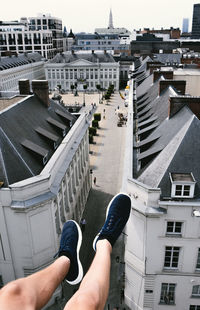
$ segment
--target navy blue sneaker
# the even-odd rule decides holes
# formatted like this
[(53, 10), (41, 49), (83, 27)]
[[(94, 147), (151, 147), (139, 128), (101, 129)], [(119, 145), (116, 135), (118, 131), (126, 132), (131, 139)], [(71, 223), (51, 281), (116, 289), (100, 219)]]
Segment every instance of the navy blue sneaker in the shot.
[(110, 243), (112, 247), (120, 235), (126, 224), (129, 218), (131, 207), (131, 200), (129, 196), (126, 194), (120, 193), (113, 197), (113, 198), (110, 202), (107, 208), (106, 217), (105, 223), (98, 234), (95, 238), (93, 242), (93, 247), (96, 252), (96, 244), (98, 240), (107, 239)]
[(60, 243), (60, 247), (58, 252), (58, 256), (67, 256), (70, 260), (70, 267), (67, 275), (65, 279), (69, 284), (74, 285), (78, 284), (82, 279), (83, 275), (83, 270), (79, 257), (79, 252), (82, 241), (82, 234), (81, 230), (79, 226), (75, 221), (71, 220), (68, 220), (64, 225), (62, 231)]

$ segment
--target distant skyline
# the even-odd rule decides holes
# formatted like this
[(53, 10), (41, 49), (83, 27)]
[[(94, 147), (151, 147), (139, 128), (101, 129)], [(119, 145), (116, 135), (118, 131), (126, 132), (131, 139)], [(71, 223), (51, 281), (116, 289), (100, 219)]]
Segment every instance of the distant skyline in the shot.
[(38, 13), (46, 14), (48, 13), (55, 17), (61, 18), (63, 23), (63, 27), (66, 26), (68, 32), (72, 29), (74, 33), (81, 32), (94, 32), (95, 28), (101, 28), (108, 27), (110, 7), (112, 10), (114, 27), (124, 27), (131, 31), (134, 29), (142, 29), (147, 27), (156, 29), (173, 27), (182, 29), (183, 18), (189, 18), (189, 32), (191, 29), (193, 9), (193, 5), (200, 2), (196, 1), (170, 0), (165, 1), (155, 0), (147, 1), (149, 0), (128, 0), (124, 1), (114, 0), (104, 0), (98, 1), (86, 0), (77, 2), (73, 1), (59, 0), (55, 1), (51, 0), (37, 0), (29, 2), (21, 0), (11, 3), (8, 1), (3, 4), (1, 8), (1, 13), (0, 20), (7, 21), (14, 20), (18, 20), (22, 17), (32, 17), (37, 16)]

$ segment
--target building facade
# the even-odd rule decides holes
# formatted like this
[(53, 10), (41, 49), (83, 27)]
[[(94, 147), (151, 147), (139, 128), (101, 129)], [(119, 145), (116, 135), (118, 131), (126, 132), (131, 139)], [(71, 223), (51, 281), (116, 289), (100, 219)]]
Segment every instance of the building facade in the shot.
[(44, 61), (39, 53), (30, 53), (26, 54), (22, 54), (15, 56), (5, 56), (1, 57), (0, 62), (0, 92), (14, 91), (18, 91), (18, 81), (21, 79), (35, 80), (36, 79), (41, 80), (45, 78), (44, 65)]
[(63, 40), (64, 40), (62, 32), (62, 22), (60, 19), (52, 17), (49, 15), (40, 15), (37, 17), (25, 18), (21, 18), (20, 22), (1, 22), (0, 27), (0, 46), (1, 56), (8, 52), (12, 54), (17, 53), (34, 52), (38, 52), (44, 57), (50, 59), (54, 57), (57, 52), (63, 52)]
[(192, 38), (197, 39), (199, 39), (200, 37), (200, 4), (194, 4), (193, 8), (193, 12), (192, 29)]
[(199, 151), (197, 146), (199, 138), (200, 114), (199, 106), (200, 98), (185, 96), (185, 81), (177, 81), (161, 76), (154, 78), (152, 74), (147, 76), (139, 85), (140, 77), (144, 74), (139, 68), (132, 73), (133, 80), (129, 81), (129, 102), (127, 139), (125, 165), (124, 189), (131, 196), (132, 208), (125, 235), (125, 242), (126, 246), (125, 255), (126, 276), (125, 281), (125, 301), (130, 309), (153, 310), (168, 309), (171, 305), (173, 309), (194, 310), (199, 309), (200, 305), (199, 295), (200, 289), (199, 262), (200, 257), (199, 240), (200, 195), (199, 188), (200, 182), (198, 168)]
[[(86, 114), (69, 114), (67, 110), (48, 98), (48, 92), (47, 81), (34, 81), (32, 86), (34, 94), (22, 97), (21, 100), (0, 113), (1, 122), (1, 160), (4, 164), (5, 170), (0, 172), (1, 176), (0, 201), (0, 273), (1, 285), (5, 285), (9, 281), (32, 274), (50, 264), (58, 248), (62, 227), (66, 220), (73, 219), (79, 222), (81, 218), (91, 185), (90, 177), (89, 160), (88, 128), (89, 124)], [(27, 82), (22, 81), (21, 92), (27, 93)], [(15, 133), (10, 134), (9, 129), (14, 125)], [(9, 169), (8, 162), (12, 158), (12, 169)], [(54, 298), (60, 294), (59, 290), (54, 293)], [(23, 128), (20, 127), (20, 116), (23, 123)]]
[(61, 85), (61, 88), (65, 91), (71, 91), (71, 86), (77, 85), (77, 89), (80, 91), (84, 91), (83, 85), (87, 85), (87, 91), (96, 91), (96, 85), (101, 85), (101, 88), (107, 89), (111, 83), (114, 85), (115, 90), (119, 90), (119, 65), (114, 59), (111, 54), (104, 51), (88, 51), (76, 52), (72, 51), (61, 54), (59, 54), (53, 59), (45, 64), (45, 70), (46, 78), (49, 82), (50, 89), (53, 90), (57, 85)]
[(182, 31), (182, 33), (188, 33), (189, 29), (189, 18), (183, 18)]

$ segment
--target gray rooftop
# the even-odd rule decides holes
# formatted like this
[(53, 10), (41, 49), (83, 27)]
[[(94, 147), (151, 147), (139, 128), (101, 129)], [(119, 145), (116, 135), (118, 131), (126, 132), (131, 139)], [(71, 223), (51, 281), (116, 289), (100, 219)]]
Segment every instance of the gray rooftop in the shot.
[(71, 52), (65, 52), (61, 54), (57, 54), (53, 59), (48, 62), (48, 64), (54, 63), (58, 63), (67, 64), (74, 62), (81, 59), (86, 60), (93, 63), (115, 63), (115, 61), (111, 53), (106, 52), (102, 51), (73, 51)]
[(3, 182), (6, 187), (11, 184), (36, 175), (40, 173), (55, 151), (55, 149), (62, 141), (65, 134), (70, 130), (71, 126), (77, 119), (64, 108), (52, 100), (49, 100), (51, 106), (47, 107), (34, 95), (30, 96), (25, 98), (19, 102), (0, 112), (0, 181)]
[(19, 54), (16, 56), (2, 56), (0, 59), (0, 71), (16, 67), (33, 63), (38, 62), (42, 60), (42, 56), (37, 52), (33, 52), (35, 53)]
[[(137, 124), (135, 127), (137, 137), (134, 143), (134, 153), (133, 176), (143, 183), (153, 188), (161, 188), (161, 200), (171, 196), (171, 181), (173, 175), (175, 182), (181, 175), (182, 181), (192, 182), (196, 181), (195, 190), (195, 198), (200, 198), (200, 168), (199, 164), (200, 152), (199, 142), (200, 136), (200, 121), (196, 115), (198, 115), (197, 111), (193, 113), (189, 107), (189, 96), (179, 96), (175, 89), (170, 85), (159, 94), (159, 81), (164, 79), (163, 75), (154, 84), (150, 76), (136, 88), (137, 98), (135, 111), (136, 115), (135, 120)], [(173, 101), (173, 110), (170, 114), (170, 119), (168, 115), (170, 97), (177, 97), (178, 99)]]

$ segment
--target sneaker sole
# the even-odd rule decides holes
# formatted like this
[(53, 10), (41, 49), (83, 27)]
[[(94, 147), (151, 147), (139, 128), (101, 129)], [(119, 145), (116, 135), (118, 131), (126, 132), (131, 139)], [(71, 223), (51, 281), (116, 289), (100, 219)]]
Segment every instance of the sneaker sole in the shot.
[(81, 262), (80, 263), (79, 253), (82, 241), (82, 234), (81, 230), (79, 226), (76, 222), (72, 220), (76, 225), (78, 232), (78, 237), (77, 252), (76, 250), (77, 256), (78, 268), (79, 272), (77, 278), (75, 280), (71, 281), (66, 280), (66, 282), (70, 284), (71, 285), (75, 285), (77, 284), (82, 280), (83, 276), (83, 270)]
[[(122, 194), (123, 195), (128, 196), (130, 199), (130, 195), (129, 197), (126, 193), (121, 192), (119, 193), (112, 198), (108, 205), (106, 210), (106, 214), (105, 221), (106, 221), (109, 211), (111, 205), (113, 201), (117, 196)], [(93, 248), (95, 252), (96, 250), (95, 246), (96, 244), (96, 240), (97, 240), (99, 236), (99, 232), (94, 239), (93, 244)]]

